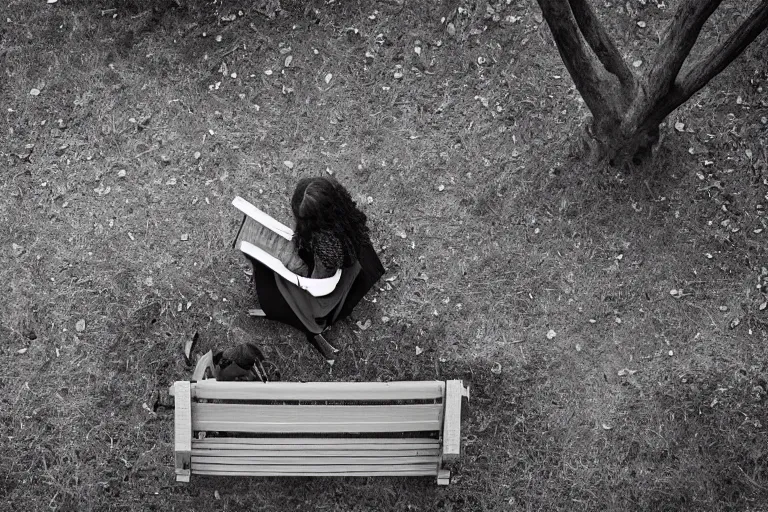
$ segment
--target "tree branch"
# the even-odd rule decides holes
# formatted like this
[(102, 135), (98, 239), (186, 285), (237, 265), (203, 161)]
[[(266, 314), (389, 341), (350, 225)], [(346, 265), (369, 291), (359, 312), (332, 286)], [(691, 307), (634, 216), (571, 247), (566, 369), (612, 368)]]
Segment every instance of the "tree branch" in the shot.
[(715, 76), (724, 70), (732, 61), (736, 59), (753, 40), (768, 27), (768, 0), (764, 0), (750, 15), (731, 35), (723, 44), (715, 48), (705, 56), (697, 60), (678, 81), (681, 92), (685, 97), (684, 102), (705, 85)]
[(567, 0), (537, 0), (555, 41), (559, 53), (578, 90), (595, 118), (615, 117), (618, 107), (610, 94), (612, 84), (600, 76), (600, 64), (584, 43)]
[(587, 0), (568, 0), (574, 17), (583, 36), (607, 71), (616, 76), (624, 89), (629, 92), (635, 87), (635, 77), (620, 54), (607, 32), (599, 21)]
[(649, 104), (654, 104), (672, 88), (680, 70), (696, 41), (703, 25), (723, 0), (681, 0), (680, 4), (653, 61), (651, 68), (645, 79), (646, 97)]

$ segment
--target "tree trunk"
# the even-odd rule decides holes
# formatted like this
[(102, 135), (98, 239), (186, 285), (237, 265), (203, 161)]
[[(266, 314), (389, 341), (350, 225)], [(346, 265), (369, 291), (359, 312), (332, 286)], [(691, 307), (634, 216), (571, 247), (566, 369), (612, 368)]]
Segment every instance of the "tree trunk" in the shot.
[(538, 0), (559, 52), (576, 86), (594, 117), (587, 127), (593, 159), (606, 160), (612, 165), (641, 164), (648, 158), (659, 139), (659, 126), (661, 122), (733, 61), (768, 25), (768, 0), (762, 0), (736, 31), (728, 39), (683, 71), (683, 67), (704, 24), (723, 0), (680, 0), (678, 8), (646, 73), (637, 77), (624, 62), (611, 39), (586, 0)]
[(596, 161), (606, 161), (612, 166), (623, 166), (627, 164), (641, 165), (647, 160), (658, 141), (660, 134), (658, 125), (648, 125), (640, 127), (628, 134), (623, 134), (616, 130), (607, 130), (596, 127), (593, 122), (593, 128), (587, 132), (592, 141), (592, 159)]

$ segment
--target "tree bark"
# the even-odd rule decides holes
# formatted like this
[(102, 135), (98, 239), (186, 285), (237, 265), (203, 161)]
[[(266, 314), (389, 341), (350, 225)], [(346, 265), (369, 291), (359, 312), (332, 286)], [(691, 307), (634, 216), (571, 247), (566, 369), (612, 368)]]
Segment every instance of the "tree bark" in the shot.
[(586, 0), (568, 0), (575, 20), (585, 39), (606, 70), (617, 77), (625, 93), (631, 93), (635, 86), (635, 78), (613, 42), (597, 18), (594, 12)]

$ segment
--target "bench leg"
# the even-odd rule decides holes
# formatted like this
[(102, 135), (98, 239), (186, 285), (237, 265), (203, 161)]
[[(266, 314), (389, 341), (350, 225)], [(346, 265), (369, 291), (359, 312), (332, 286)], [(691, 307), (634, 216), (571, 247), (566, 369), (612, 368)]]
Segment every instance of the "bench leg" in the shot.
[(440, 485), (444, 485), (446, 486), (450, 484), (450, 470), (449, 470), (442, 469), (438, 471), (437, 480), (437, 484)]

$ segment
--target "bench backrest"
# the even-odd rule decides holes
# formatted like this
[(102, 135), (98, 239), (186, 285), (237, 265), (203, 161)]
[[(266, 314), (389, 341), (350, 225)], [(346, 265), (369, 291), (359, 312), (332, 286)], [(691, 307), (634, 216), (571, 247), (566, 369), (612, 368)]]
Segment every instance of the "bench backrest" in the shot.
[(305, 383), (283, 382), (266, 383), (256, 382), (221, 382), (210, 379), (190, 385), (192, 426), (192, 431), (212, 431), (275, 434), (315, 433), (320, 434), (418, 432), (441, 432), (443, 427), (445, 381), (397, 382), (353, 382)]

